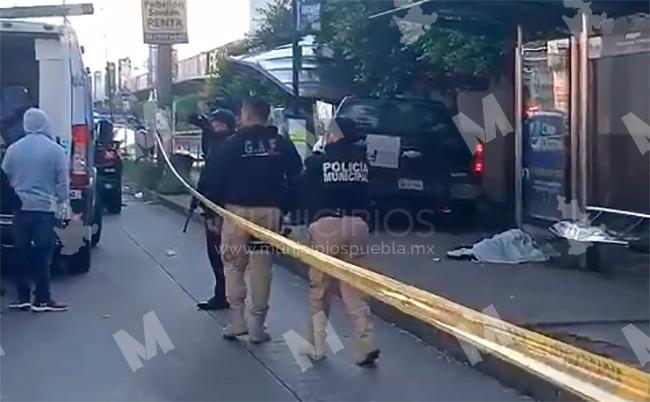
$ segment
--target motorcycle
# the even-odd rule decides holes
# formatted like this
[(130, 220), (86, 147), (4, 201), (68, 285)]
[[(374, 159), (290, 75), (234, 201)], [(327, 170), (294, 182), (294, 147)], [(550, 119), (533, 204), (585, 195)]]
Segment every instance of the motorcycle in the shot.
[(120, 142), (113, 140), (113, 124), (107, 121), (104, 120), (97, 122), (99, 135), (96, 143), (95, 154), (95, 165), (97, 169), (98, 186), (99, 196), (101, 203), (110, 214), (120, 214), (122, 206), (122, 176), (123, 166), (119, 150)]

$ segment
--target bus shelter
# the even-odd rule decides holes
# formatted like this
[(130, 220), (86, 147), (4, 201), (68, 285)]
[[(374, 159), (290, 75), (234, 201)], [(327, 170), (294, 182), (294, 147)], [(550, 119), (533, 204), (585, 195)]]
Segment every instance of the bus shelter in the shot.
[(583, 222), (582, 226), (567, 226), (567, 239), (578, 234), (594, 239), (585, 222), (598, 226), (600, 221), (623, 220), (618, 236), (607, 236), (600, 232), (596, 238), (605, 242), (627, 244), (626, 234), (645, 225), (650, 217), (650, 156), (648, 143), (650, 115), (650, 20), (648, 16), (650, 5), (647, 1), (594, 1), (590, 3), (549, 0), (511, 1), (432, 1), (415, 2), (372, 17), (379, 18), (392, 15), (406, 17), (410, 7), (421, 7), (425, 14), (437, 13), (436, 24), (460, 30), (501, 32), (504, 37), (512, 38), (506, 51), (514, 49), (514, 144), (514, 219), (518, 227), (545, 226), (562, 221)]

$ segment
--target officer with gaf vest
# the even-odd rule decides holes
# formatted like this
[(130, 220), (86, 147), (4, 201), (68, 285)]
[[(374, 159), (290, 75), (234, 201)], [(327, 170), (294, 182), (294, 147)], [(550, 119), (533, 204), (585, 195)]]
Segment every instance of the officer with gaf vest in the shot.
[[(271, 110), (269, 104), (258, 98), (248, 98), (242, 103), (239, 132), (227, 139), (214, 158), (215, 163), (211, 169), (206, 189), (212, 200), (222, 205), (229, 211), (266, 228), (278, 230), (281, 222), (281, 209), (288, 198), (288, 183), (294, 182), (302, 169), (302, 160), (292, 142), (278, 134), (277, 128), (266, 124)], [(267, 312), (271, 278), (271, 256), (267, 253), (250, 256), (250, 265), (247, 248), (252, 236), (229, 220), (225, 218), (222, 230), (223, 259), (226, 282), (226, 295), (231, 314), (230, 325), (224, 329), (224, 338), (229, 339), (248, 333), (251, 343), (261, 343), (270, 340), (270, 335), (264, 331), (264, 324)], [(244, 317), (246, 294), (250, 293), (251, 304), (247, 321)], [(248, 288), (245, 279), (245, 271), (249, 269)]]
[[(325, 137), (324, 153), (307, 158), (305, 162), (305, 170), (298, 182), (301, 202), (306, 214), (309, 233), (313, 247), (319, 251), (349, 261), (353, 260), (365, 254), (369, 233), (369, 227), (365, 220), (369, 218), (368, 177), (369, 169), (365, 149), (354, 144), (360, 138), (357, 133), (354, 121), (346, 118), (337, 118), (332, 121)], [(353, 324), (353, 354), (355, 362), (361, 366), (372, 366), (379, 355), (379, 350), (373, 343), (369, 309), (363, 294), (345, 283), (340, 282), (340, 290), (342, 298)], [(311, 318), (307, 335), (314, 349), (308, 352), (315, 361), (325, 356), (327, 318), (329, 311), (328, 289), (334, 279), (313, 267), (309, 270)]]

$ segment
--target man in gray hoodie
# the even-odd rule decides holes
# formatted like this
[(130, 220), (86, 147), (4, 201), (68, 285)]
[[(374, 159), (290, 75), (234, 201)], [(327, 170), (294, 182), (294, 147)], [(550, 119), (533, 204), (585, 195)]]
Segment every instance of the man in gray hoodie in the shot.
[[(45, 112), (34, 107), (25, 112), (23, 120), (25, 136), (11, 145), (7, 150), (1, 168), (6, 174), (22, 205), (15, 211), (13, 229), (17, 260), (16, 282), (18, 295), (17, 301), (10, 304), (10, 308), (37, 312), (64, 311), (69, 307), (65, 304), (54, 301), (50, 294), (50, 266), (55, 237), (56, 214), (66, 206), (69, 192), (69, 173), (66, 152), (54, 140), (49, 119)], [(30, 271), (35, 285), (35, 299), (31, 301)]]

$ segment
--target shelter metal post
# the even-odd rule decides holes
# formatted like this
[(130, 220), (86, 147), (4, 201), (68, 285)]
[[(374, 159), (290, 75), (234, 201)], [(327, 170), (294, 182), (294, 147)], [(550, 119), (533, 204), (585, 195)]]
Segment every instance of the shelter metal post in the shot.
[(585, 213), (587, 204), (588, 156), (588, 132), (588, 91), (589, 77), (588, 73), (589, 35), (589, 15), (581, 11), (581, 25), (579, 55), (579, 72), (580, 76), (579, 93), (579, 128), (578, 132), (579, 138), (579, 191), (580, 195), (579, 200), (579, 204), (581, 212)]
[[(585, 12), (581, 12), (581, 28), (579, 44), (579, 111), (579, 129), (578, 133), (579, 137), (579, 181), (580, 189), (579, 206), (581, 215), (587, 213), (587, 202), (588, 158), (588, 105), (588, 91), (589, 77), (588, 73), (589, 37), (589, 16)], [(589, 265), (588, 253), (585, 253), (580, 256), (578, 264), (580, 268), (587, 269)]]
[[(579, 199), (579, 171), (578, 167), (579, 153), (579, 144), (580, 110), (579, 106), (580, 102), (580, 62), (578, 40), (572, 36), (570, 40), (570, 120), (570, 188), (569, 195), (572, 201)], [(579, 211), (572, 207), (572, 219), (576, 220)], [(570, 205), (576, 205), (574, 202)]]
[(517, 25), (517, 45), (515, 51), (515, 86), (514, 90), (515, 94), (514, 98), (515, 136), (515, 220), (518, 228), (522, 228), (523, 218), (523, 182), (522, 184), (523, 177), (522, 173), (523, 169), (523, 157), (522, 153), (523, 147), (523, 118), (522, 114), (523, 110), (523, 60), (523, 30), (521, 25)]

